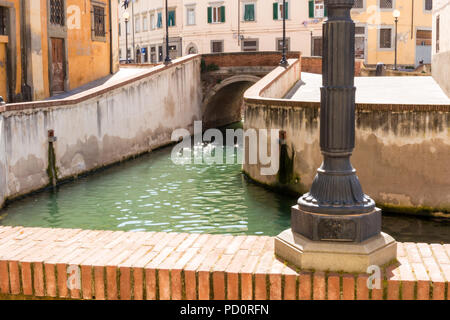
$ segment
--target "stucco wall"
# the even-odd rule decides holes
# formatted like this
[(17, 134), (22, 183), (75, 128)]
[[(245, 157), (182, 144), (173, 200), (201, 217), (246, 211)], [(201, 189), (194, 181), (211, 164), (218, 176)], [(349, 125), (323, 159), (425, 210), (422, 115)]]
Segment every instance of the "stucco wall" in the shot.
[[(450, 105), (379, 105), (357, 104), (356, 119), (356, 148), (352, 157), (352, 162), (362, 183), (364, 192), (371, 196), (380, 206), (404, 212), (426, 212), (433, 211), (450, 212), (450, 167), (446, 164), (450, 163)], [(320, 123), (319, 103), (310, 103), (257, 96), (261, 88), (258, 83), (245, 93), (244, 99), (245, 107), (245, 118), (244, 129), (276, 129), (285, 130), (289, 159), (280, 159), (280, 163), (286, 160), (292, 163), (293, 171), (288, 173), (289, 183), (280, 184), (278, 175), (261, 175), (261, 165), (244, 163), (243, 170), (253, 179), (266, 185), (285, 188), (298, 193), (308, 192), (322, 158), (319, 145)], [(269, 81), (282, 77), (274, 70), (260, 82)]]
[[(432, 50), (433, 54), (432, 63), (432, 73), (433, 77), (450, 98), (450, 34), (448, 31), (448, 25), (450, 21), (450, 2), (447, 0), (437, 0), (433, 2), (434, 9), (433, 10), (433, 46)], [(436, 19), (438, 15), (440, 19), (439, 51), (436, 50)]]
[(0, 187), (0, 196), (12, 198), (43, 187), (50, 182), (46, 171), (48, 166), (48, 130), (53, 129), (57, 138), (55, 144), (55, 156), (58, 178), (63, 179), (122, 160), (165, 144), (170, 143), (172, 131), (177, 128), (191, 129), (194, 120), (201, 120), (200, 56), (190, 57), (177, 60), (169, 67), (159, 66), (152, 69), (145, 75), (127, 82), (104, 89), (97, 93), (87, 92), (88, 97), (62, 101), (6, 105), (6, 111), (0, 114), (1, 135), (3, 143), (0, 159), (0, 179), (6, 179), (6, 187)]
[(97, 0), (96, 4), (101, 3), (104, 4), (106, 33), (105, 40), (94, 40), (91, 34), (93, 28), (92, 21), (92, 9), (91, 5), (96, 3), (91, 1), (87, 3), (83, 0), (69, 0), (67, 3), (69, 22), (67, 33), (68, 49), (68, 57), (69, 79), (70, 89), (76, 88), (91, 81), (104, 77), (110, 73), (110, 44), (109, 1), (103, 0)]

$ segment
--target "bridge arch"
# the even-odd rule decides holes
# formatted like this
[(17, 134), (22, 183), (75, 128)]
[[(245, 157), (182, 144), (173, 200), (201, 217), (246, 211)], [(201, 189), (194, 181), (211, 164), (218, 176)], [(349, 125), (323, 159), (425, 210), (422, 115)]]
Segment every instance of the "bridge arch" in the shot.
[(232, 123), (241, 120), (242, 116), (243, 100), (243, 94), (248, 88), (261, 79), (260, 77), (253, 75), (248, 75), (242, 74), (229, 77), (216, 84), (211, 88), (207, 89), (203, 101), (203, 122), (206, 127), (217, 127)]

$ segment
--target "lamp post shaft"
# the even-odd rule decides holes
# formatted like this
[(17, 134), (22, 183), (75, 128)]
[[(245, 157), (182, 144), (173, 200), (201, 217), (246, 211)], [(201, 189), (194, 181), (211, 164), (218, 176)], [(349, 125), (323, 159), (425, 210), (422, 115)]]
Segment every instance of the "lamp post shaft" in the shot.
[(166, 36), (165, 34), (166, 42), (166, 57), (164, 62), (166, 65), (171, 63), (171, 59), (169, 55), (169, 33), (168, 29), (169, 25), (168, 8), (168, 0), (165, 0), (165, 7), (166, 25)]
[(397, 70), (397, 46), (398, 30), (398, 19), (396, 16), (395, 21), (395, 56), (394, 69)]
[(287, 12), (286, 7), (286, 0), (283, 0), (283, 7), (282, 11), (283, 19), (283, 36), (282, 43), (283, 41), (282, 54), (282, 58), (280, 62), (280, 66), (286, 67), (288, 64), (286, 56), (286, 16)]
[(128, 19), (126, 19), (125, 22), (125, 29), (126, 45), (126, 64), (130, 63), (129, 62), (128, 44)]

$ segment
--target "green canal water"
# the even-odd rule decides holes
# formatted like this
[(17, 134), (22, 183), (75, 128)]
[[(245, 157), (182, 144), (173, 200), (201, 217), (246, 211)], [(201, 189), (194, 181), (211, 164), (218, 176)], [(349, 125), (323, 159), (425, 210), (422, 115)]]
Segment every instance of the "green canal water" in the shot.
[[(194, 164), (176, 165), (171, 160), (172, 147), (166, 147), (135, 159), (108, 168), (59, 186), (54, 190), (47, 190), (35, 193), (7, 205), (0, 213), (0, 224), (14, 226), (76, 228), (133, 231), (155, 231), (224, 234), (275, 235), (289, 227), (290, 207), (296, 202), (296, 198), (285, 194), (276, 193), (251, 182), (242, 174), (240, 164)], [(441, 242), (450, 243), (450, 221), (445, 219), (408, 217), (384, 213), (382, 229), (400, 241), (431, 242)], [(224, 147), (224, 157), (236, 157), (235, 148)]]

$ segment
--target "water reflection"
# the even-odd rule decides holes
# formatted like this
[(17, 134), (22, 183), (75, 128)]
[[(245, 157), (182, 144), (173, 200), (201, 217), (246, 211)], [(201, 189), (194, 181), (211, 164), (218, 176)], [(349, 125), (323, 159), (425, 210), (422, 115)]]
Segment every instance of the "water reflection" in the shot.
[[(139, 158), (107, 169), (90, 176), (78, 179), (77, 181), (59, 186), (56, 190), (37, 193), (8, 205), (0, 214), (0, 224), (47, 227), (103, 229), (131, 231), (154, 231), (226, 234), (250, 234), (275, 235), (290, 226), (290, 207), (296, 202), (296, 198), (283, 194), (271, 192), (250, 182), (241, 174), (241, 164), (217, 164), (213, 165), (197, 164), (176, 165), (170, 161), (171, 150), (170, 146)], [(383, 221), (383, 230), (391, 234), (399, 241), (450, 242), (450, 221), (443, 219), (424, 219), (399, 216), (385, 215)], [(226, 148), (223, 153), (223, 157), (237, 157), (234, 148)], [(198, 147), (192, 157), (201, 152)]]

